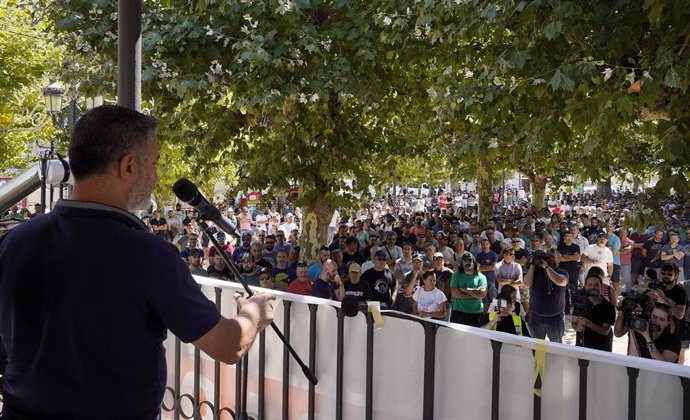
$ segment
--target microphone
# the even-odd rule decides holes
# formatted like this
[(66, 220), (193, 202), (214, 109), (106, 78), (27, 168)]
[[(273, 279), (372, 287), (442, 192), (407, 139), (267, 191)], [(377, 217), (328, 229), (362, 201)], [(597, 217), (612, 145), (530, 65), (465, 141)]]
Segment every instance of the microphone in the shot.
[[(371, 311), (367, 302), (360, 302), (358, 298), (350, 295), (346, 295), (341, 302), (341, 308), (345, 316), (350, 317), (355, 317), (361, 311), (366, 312)], [(381, 309), (385, 310), (388, 306), (384, 303), (381, 303)]]
[(213, 222), (216, 226), (227, 233), (232, 235), (239, 240), (240, 236), (235, 229), (225, 217), (221, 214), (219, 210), (202, 195), (197, 186), (185, 178), (181, 178), (172, 187), (174, 194), (182, 201), (190, 205), (198, 211), (201, 216), (208, 220)]

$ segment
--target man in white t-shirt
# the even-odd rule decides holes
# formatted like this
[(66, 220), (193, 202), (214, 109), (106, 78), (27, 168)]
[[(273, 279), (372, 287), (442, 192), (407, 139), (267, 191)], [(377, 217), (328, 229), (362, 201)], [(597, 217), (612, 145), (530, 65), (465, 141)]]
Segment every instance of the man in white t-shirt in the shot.
[(605, 275), (604, 283), (610, 286), (610, 277), (613, 271), (613, 255), (610, 249), (606, 246), (607, 242), (607, 234), (604, 232), (600, 232), (597, 237), (597, 242), (586, 247), (582, 254), (581, 261), (583, 264), (585, 276), (591, 267), (595, 266), (601, 268)]

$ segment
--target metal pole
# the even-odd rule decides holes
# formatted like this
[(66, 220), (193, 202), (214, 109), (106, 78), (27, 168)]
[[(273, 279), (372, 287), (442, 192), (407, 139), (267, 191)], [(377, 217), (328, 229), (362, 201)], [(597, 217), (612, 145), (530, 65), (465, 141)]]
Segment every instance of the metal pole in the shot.
[(119, 0), (118, 5), (118, 104), (139, 111), (141, 110), (141, 19), (143, 0)]

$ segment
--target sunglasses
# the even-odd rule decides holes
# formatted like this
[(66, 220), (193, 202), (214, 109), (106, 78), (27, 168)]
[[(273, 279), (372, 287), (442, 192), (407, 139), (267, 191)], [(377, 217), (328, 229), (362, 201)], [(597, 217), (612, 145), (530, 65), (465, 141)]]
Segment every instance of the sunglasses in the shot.
[(519, 243), (522, 241), (517, 240), (516, 241), (512, 241), (512, 243)]
[(271, 278), (267, 276), (263, 276), (258, 279), (261, 281), (267, 281)]
[(276, 243), (272, 241), (271, 241), (266, 241), (265, 244), (267, 245), (271, 245)]

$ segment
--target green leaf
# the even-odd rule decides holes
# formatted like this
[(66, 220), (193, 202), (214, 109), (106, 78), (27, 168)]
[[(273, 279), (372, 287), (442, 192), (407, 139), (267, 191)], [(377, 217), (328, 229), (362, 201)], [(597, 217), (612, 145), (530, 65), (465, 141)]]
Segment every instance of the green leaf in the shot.
[(633, 102), (626, 96), (622, 96), (617, 99), (615, 103), (616, 109), (618, 113), (623, 115), (628, 116), (632, 115), (633, 109)]
[(532, 58), (529, 50), (527, 49), (525, 50), (519, 51), (514, 54), (512, 58), (512, 60), (516, 65), (518, 69), (522, 69), (527, 61)]
[(494, 19), (496, 16), (496, 6), (495, 4), (491, 4), (485, 8), (481, 13), (481, 17), (487, 19)]
[(551, 88), (553, 92), (559, 89), (561, 84), (562, 74), (560, 70), (561, 69), (557, 70), (556, 70), (555, 74), (552, 77), (548, 84)]
[(561, 33), (562, 29), (562, 22), (558, 21), (556, 21), (547, 25), (544, 29), (544, 33), (547, 39), (551, 40), (555, 38), (558, 33)]
[(561, 88), (567, 91), (572, 92), (574, 89), (574, 81), (569, 77), (565, 74), (561, 74)]
[(648, 14), (648, 18), (651, 26), (655, 29), (659, 29), (661, 25), (662, 15), (663, 10), (664, 6), (663, 2), (659, 1), (656, 1), (649, 10)]
[(672, 66), (666, 74), (664, 80), (664, 84), (669, 87), (681, 89), (681, 79), (679, 75)]

